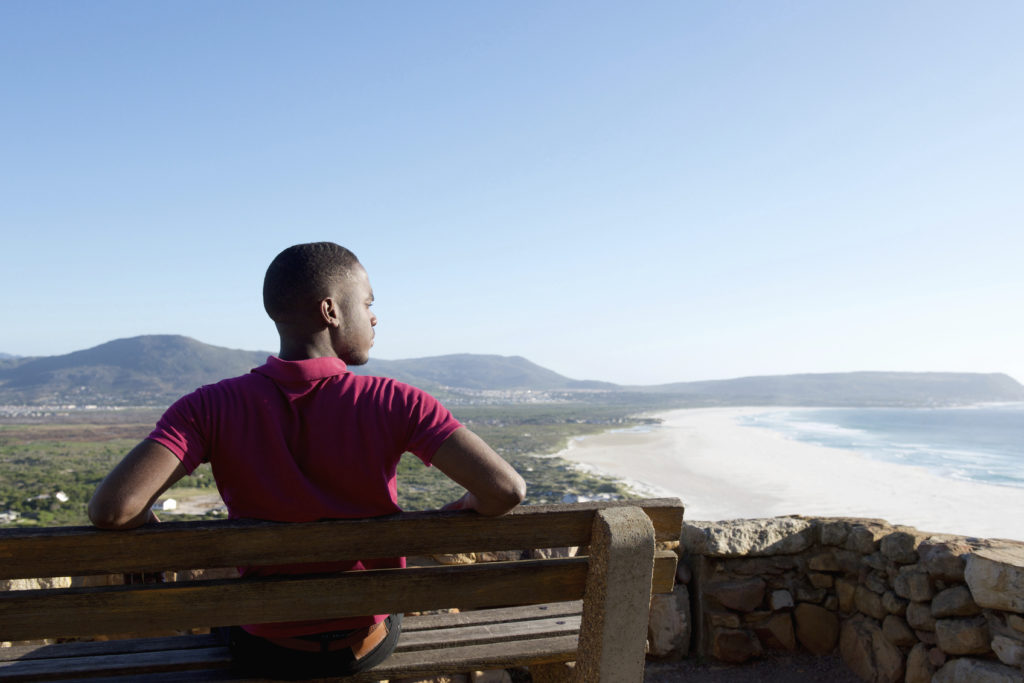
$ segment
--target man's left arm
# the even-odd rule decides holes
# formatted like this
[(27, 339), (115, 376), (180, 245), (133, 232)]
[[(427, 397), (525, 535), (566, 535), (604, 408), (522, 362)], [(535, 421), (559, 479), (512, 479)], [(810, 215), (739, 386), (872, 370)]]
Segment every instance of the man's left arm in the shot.
[(179, 460), (169, 449), (155, 441), (145, 439), (132, 449), (98, 486), (88, 505), (89, 518), (96, 527), (107, 529), (131, 529), (156, 520), (151, 511), (151, 506), (162, 493), (188, 472)]

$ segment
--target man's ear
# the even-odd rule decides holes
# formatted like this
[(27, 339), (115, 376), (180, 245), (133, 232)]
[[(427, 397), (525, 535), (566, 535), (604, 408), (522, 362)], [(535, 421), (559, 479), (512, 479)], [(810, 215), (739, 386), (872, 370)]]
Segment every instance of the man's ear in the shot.
[(329, 327), (339, 327), (341, 324), (341, 316), (340, 307), (337, 301), (332, 297), (328, 297), (321, 300), (319, 312), (322, 323)]

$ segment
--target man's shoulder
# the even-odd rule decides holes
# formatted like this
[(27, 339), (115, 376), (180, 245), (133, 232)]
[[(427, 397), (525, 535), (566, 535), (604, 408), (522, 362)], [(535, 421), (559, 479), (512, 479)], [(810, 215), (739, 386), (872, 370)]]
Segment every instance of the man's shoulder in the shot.
[(375, 375), (359, 375), (350, 372), (339, 378), (339, 379), (355, 389), (360, 395), (367, 396), (398, 398), (414, 402), (426, 401), (440, 403), (439, 399), (426, 390), (390, 377)]

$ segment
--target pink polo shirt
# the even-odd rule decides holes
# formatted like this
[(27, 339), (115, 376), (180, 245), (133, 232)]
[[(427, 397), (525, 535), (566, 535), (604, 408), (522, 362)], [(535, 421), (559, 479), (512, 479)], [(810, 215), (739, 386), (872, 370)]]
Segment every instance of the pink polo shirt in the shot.
[[(426, 392), (388, 378), (353, 375), (338, 357), (286, 362), (270, 356), (266, 364), (248, 374), (208, 385), (178, 400), (166, 411), (149, 437), (172, 451), (190, 473), (202, 462), (210, 462), (218, 488), (232, 518), (250, 518), (289, 522), (380, 516), (398, 512), (395, 474), (402, 453), (411, 452), (428, 465), (439, 446), (460, 426), (447, 409)], [(324, 621), (250, 625), (245, 629), (259, 636), (282, 637), (364, 626), (384, 618), (380, 616)], [(243, 568), (243, 575), (320, 572), (404, 566), (404, 557), (356, 562)]]

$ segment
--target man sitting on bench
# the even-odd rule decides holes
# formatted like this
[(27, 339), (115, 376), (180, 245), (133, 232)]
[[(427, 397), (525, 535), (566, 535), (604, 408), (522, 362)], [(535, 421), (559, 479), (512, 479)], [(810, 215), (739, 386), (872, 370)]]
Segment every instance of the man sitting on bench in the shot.
[[(175, 402), (164, 414), (149, 437), (133, 448), (100, 484), (89, 504), (90, 519), (100, 528), (129, 529), (155, 520), (150, 508), (162, 492), (201, 463), (209, 462), (230, 517), (292, 522), (380, 516), (397, 513), (396, 472), (402, 453), (409, 451), (468, 490), (444, 509), (473, 510), (485, 515), (501, 515), (522, 502), (526, 485), (515, 470), (428, 393), (390, 379), (352, 374), (346, 366), (367, 363), (377, 320), (371, 309), (373, 295), (367, 273), (352, 252), (334, 243), (323, 242), (289, 246), (268, 266), (263, 289), (264, 306), (280, 335), (280, 353), (250, 373), (203, 387)], [(388, 657), (397, 643), (401, 614), (313, 621), (246, 625), (227, 630), (233, 657), (259, 675), (286, 678), (348, 675), (374, 666)], [(355, 562), (241, 568), (243, 576), (340, 571), (404, 566), (404, 558), (370, 558)]]

